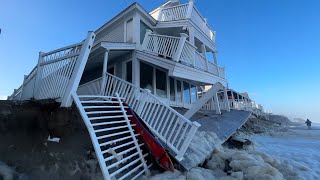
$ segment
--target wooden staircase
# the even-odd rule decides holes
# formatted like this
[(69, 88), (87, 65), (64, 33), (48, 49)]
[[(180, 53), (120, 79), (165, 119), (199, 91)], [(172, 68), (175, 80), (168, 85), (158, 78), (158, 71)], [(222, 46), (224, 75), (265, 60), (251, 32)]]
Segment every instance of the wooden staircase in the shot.
[(90, 135), (104, 179), (136, 179), (143, 174), (149, 175), (149, 167), (153, 164), (147, 164), (145, 159), (148, 154), (142, 152), (141, 147), (145, 145), (138, 141), (137, 137), (141, 134), (137, 134), (132, 127), (136, 125), (131, 123), (129, 119), (131, 115), (127, 115), (127, 106), (124, 106), (121, 98), (117, 95), (116, 97), (104, 96), (79, 96), (74, 92), (72, 96)]

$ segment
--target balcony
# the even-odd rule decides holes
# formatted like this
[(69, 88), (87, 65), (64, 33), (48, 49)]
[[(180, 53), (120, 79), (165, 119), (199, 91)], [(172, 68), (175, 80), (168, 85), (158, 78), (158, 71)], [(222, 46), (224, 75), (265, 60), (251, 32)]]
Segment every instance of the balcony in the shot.
[(188, 35), (181, 33), (181, 37), (177, 37), (162, 35), (153, 34), (150, 30), (147, 30), (142, 46), (141, 45), (142, 50), (146, 51), (170, 60), (181, 63), (185, 65), (190, 66), (199, 70), (204, 71), (217, 76), (225, 80), (225, 68), (219, 67), (218, 65), (211, 62), (206, 59), (202, 54), (197, 51), (197, 47), (193, 46), (191, 43), (186, 40)]
[(158, 8), (151, 12), (150, 15), (158, 21), (163, 22), (175, 21), (182, 20), (190, 20), (200, 28), (210, 39), (214, 41), (214, 33), (210, 27), (207, 22), (207, 19), (201, 16), (201, 15), (195, 6), (193, 0), (190, 0), (189, 3), (177, 5), (178, 6), (167, 7), (163, 8), (163, 7)]

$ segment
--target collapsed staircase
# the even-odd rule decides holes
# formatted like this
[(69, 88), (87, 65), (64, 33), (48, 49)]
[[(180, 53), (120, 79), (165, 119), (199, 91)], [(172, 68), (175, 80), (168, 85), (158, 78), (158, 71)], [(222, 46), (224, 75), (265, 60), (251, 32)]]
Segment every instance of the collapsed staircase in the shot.
[(147, 164), (145, 157), (149, 155), (141, 150), (141, 148), (145, 144), (138, 141), (137, 137), (141, 134), (137, 134), (132, 127), (136, 125), (131, 123), (129, 119), (131, 115), (127, 115), (127, 110), (128, 106), (124, 106), (122, 101), (119, 96), (115, 97), (105, 96), (79, 96), (74, 92), (72, 96), (89, 132), (103, 175), (105, 179), (135, 179), (144, 174), (149, 174), (148, 168), (153, 164)]

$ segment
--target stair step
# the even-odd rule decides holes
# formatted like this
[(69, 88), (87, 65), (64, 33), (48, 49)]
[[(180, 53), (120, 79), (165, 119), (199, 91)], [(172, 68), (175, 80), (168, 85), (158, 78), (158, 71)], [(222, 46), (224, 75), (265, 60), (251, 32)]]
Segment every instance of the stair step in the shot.
[(122, 159), (121, 160), (114, 163), (108, 166), (108, 169), (110, 169), (119, 165), (119, 164), (124, 163), (131, 158), (140, 154), (139, 153), (137, 150), (137, 152), (129, 156)]
[(96, 103), (118, 103), (119, 105), (119, 102), (117, 101), (105, 101), (101, 100), (103, 101), (91, 100), (93, 101), (81, 101), (82, 104)]
[[(132, 147), (117, 154), (119, 156), (123, 155), (137, 148), (135, 145), (134, 147)], [(108, 161), (116, 157), (113, 156), (109, 156), (111, 157), (105, 158), (105, 161)], [(139, 144), (139, 147), (143, 146), (145, 144), (141, 143), (143, 144)]]
[[(124, 144), (121, 144), (117, 146), (111, 148), (114, 150), (114, 151), (118, 149), (129, 145), (134, 144), (134, 141), (131, 141)], [(109, 150), (105, 150), (101, 152), (103, 153), (103, 154), (107, 152)]]
[[(130, 162), (130, 163), (120, 168), (116, 171), (109, 175), (112, 177), (113, 177), (129, 167), (135, 164), (136, 163), (137, 163), (142, 160), (139, 158), (135, 160)], [(142, 167), (143, 166), (142, 162), (139, 166), (136, 167)]]
[[(96, 130), (93, 131), (96, 133), (108, 131), (120, 129), (124, 128), (128, 128), (128, 127), (126, 124), (125, 126), (121, 126), (109, 128), (105, 128)], [(132, 126), (132, 127), (137, 125), (134, 124), (130, 126)]]
[(92, 123), (92, 126), (95, 127), (95, 126), (110, 125), (124, 123), (127, 121), (125, 120), (120, 120), (118, 121), (105, 122), (99, 123)]
[(107, 114), (118, 113), (122, 113), (122, 111), (90, 111), (92, 112), (87, 112), (88, 115), (95, 114)]
[(128, 133), (130, 133), (129, 129), (128, 131), (119, 132), (111, 134), (101, 136), (97, 137), (98, 141), (100, 139), (102, 139), (106, 138), (120, 135)]
[(141, 164), (131, 170), (124, 175), (120, 178), (118, 179), (121, 180), (126, 178), (138, 170), (139, 168), (143, 167), (143, 166), (142, 162)]
[[(101, 116), (97, 117), (87, 118), (90, 120), (94, 120), (107, 119), (118, 118), (125, 117), (125, 115), (117, 115), (113, 116)], [(127, 117), (132, 117), (132, 115), (127, 115)]]
[[(132, 138), (131, 134), (130, 136), (125, 137), (110, 141), (103, 143), (100, 144), (100, 146), (110, 145), (110, 144), (122, 141), (128, 139)], [(140, 135), (141, 134), (135, 134), (136, 137)]]
[[(83, 106), (84, 109), (91, 109), (106, 108), (121, 108), (121, 106)], [(127, 108), (127, 106), (124, 106), (124, 108)]]
[[(132, 176), (131, 180), (135, 180), (136, 179), (144, 173), (146, 172), (146, 169), (144, 169), (141, 171), (133, 177)], [(148, 167), (148, 170), (152, 165), (154, 164), (150, 164)], [(121, 180), (124, 179), (122, 177), (118, 179), (120, 180), (121, 178)]]

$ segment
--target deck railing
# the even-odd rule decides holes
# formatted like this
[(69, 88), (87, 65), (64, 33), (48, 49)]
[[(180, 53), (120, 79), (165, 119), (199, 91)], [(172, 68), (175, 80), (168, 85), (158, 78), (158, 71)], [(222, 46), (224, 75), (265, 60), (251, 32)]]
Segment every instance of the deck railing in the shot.
[(173, 21), (188, 19), (189, 19), (194, 23), (212, 40), (214, 40), (214, 33), (209, 26), (206, 19), (201, 16), (201, 15), (195, 6), (193, 1), (190, 1), (189, 3), (177, 5), (178, 6), (167, 7), (165, 8), (161, 7), (156, 9), (150, 13), (155, 19), (162, 22)]
[(95, 36), (94, 32), (89, 32), (86, 39), (83, 42), (64, 47), (47, 53), (40, 53), (38, 62), (37, 66), (33, 69), (29, 75), (25, 76), (23, 83), (21, 87), (21, 94), (19, 100), (25, 100), (33, 98), (36, 99), (56, 99), (60, 102), (62, 106), (70, 106), (72, 100), (71, 95), (72, 91), (76, 91), (83, 71), (89, 55)]
[(155, 96), (148, 91), (149, 90), (142, 89), (122, 79), (108, 73), (107, 72), (104, 84), (102, 81), (103, 78), (99, 78), (95, 80), (89, 82), (80, 86), (77, 93), (83, 95), (86, 91), (91, 90), (95, 95), (95, 91), (99, 89), (103, 83), (103, 92), (98, 94), (105, 96), (114, 96), (117, 92), (122, 99), (142, 118), (150, 130), (168, 147), (176, 154), (176, 159), (180, 161), (183, 157), (195, 133), (200, 125), (196, 122), (192, 122)]
[(151, 31), (147, 30), (144, 40), (142, 44), (142, 49), (146, 51), (151, 52), (162, 57), (170, 59), (177, 62), (180, 62), (189, 66), (203, 70), (222, 78), (225, 79), (225, 68), (219, 67), (215, 64), (207, 60), (203, 55), (198, 52), (196, 47), (186, 40), (188, 36), (181, 32), (181, 37), (177, 37), (162, 35), (153, 34)]
[(145, 39), (143, 43), (143, 47), (147, 50), (163, 56), (165, 57), (172, 58), (176, 53), (179, 42), (179, 38), (177, 37), (167, 36), (163, 35), (159, 35), (148, 33), (145, 37)]
[(188, 5), (189, 4), (183, 4), (181, 5), (175, 6), (161, 9), (161, 12), (159, 16), (158, 21), (171, 21), (185, 19), (187, 17)]

